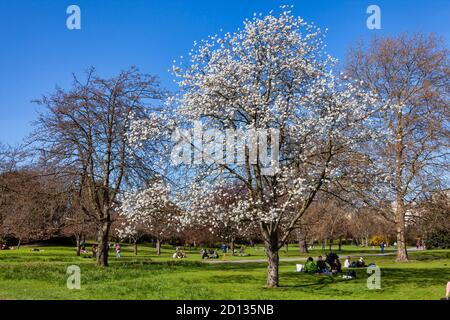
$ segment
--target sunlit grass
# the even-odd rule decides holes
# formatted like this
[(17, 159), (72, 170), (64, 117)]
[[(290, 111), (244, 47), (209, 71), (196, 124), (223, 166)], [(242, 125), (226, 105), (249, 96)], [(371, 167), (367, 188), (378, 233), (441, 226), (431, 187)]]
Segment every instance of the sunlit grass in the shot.
[[(182, 261), (175, 261), (170, 257), (175, 248), (168, 246), (164, 247), (161, 257), (155, 256), (155, 250), (148, 245), (139, 246), (139, 255), (134, 257), (131, 246), (123, 245), (122, 258), (116, 258), (111, 250), (110, 266), (106, 268), (96, 268), (92, 258), (75, 257), (74, 248), (59, 246), (39, 246), (40, 252), (32, 252), (30, 247), (23, 247), (19, 250), (0, 251), (0, 298), (5, 299), (439, 299), (445, 294), (445, 285), (450, 279), (450, 250), (423, 251), (411, 253), (412, 262), (399, 264), (394, 262), (395, 256), (367, 257), (366, 262), (374, 262), (382, 269), (381, 290), (369, 290), (366, 285), (368, 276), (365, 269), (357, 269), (357, 279), (344, 281), (341, 276), (321, 276), (295, 273), (295, 262), (282, 262), (280, 266), (280, 289), (265, 289), (266, 263), (248, 263), (208, 264), (201, 261), (198, 250), (186, 250), (188, 258)], [(72, 263), (81, 267), (81, 290), (69, 290), (66, 286), (67, 275), (66, 270)], [(251, 257), (226, 257), (226, 259), (264, 259), (264, 252), (261, 248), (255, 249), (246, 248)], [(377, 249), (362, 249), (355, 247), (345, 247), (341, 256), (365, 253), (379, 253)], [(280, 253), (281, 257), (301, 258), (298, 248), (291, 247), (287, 253), (283, 249)], [(314, 256), (323, 252), (316, 250), (308, 254)]]

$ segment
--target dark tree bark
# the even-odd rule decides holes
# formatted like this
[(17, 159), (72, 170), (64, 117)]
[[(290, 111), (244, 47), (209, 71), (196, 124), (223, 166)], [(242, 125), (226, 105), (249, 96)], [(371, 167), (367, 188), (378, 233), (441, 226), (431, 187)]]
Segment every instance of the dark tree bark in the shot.
[(231, 255), (234, 256), (235, 254), (235, 239), (233, 238), (232, 237), (230, 243), (230, 247)]
[(308, 247), (307, 245), (307, 241), (305, 240), (303, 240), (302, 247), (302, 252), (305, 253), (309, 253)]
[(156, 241), (156, 254), (159, 256), (161, 253), (161, 244), (160, 239), (157, 238)]
[(136, 238), (134, 241), (134, 255), (137, 256), (138, 254), (138, 246)]
[(109, 218), (102, 222), (98, 234), (98, 247), (96, 261), (96, 265), (104, 267), (108, 266), (108, 258), (109, 248), (108, 243), (109, 237), (109, 233), (111, 222)]
[(76, 256), (80, 256), (81, 254), (81, 236), (79, 235), (77, 235), (75, 236), (76, 240)]

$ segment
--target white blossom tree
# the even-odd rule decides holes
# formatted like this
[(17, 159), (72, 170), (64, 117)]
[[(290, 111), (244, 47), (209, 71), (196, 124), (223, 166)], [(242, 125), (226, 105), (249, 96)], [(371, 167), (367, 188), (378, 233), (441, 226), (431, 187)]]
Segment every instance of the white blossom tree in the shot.
[(249, 196), (247, 188), (241, 185), (227, 185), (225, 182), (218, 185), (203, 185), (202, 190), (198, 190), (199, 186), (195, 185), (191, 189), (187, 194), (184, 214), (180, 215), (180, 225), (183, 227), (196, 225), (202, 228), (206, 228), (210, 235), (230, 243), (230, 251), (234, 256), (235, 242), (237, 237), (243, 238), (255, 228), (255, 221), (246, 213), (250, 210), (248, 198)]
[(118, 237), (122, 240), (128, 239), (133, 242), (134, 254), (136, 257), (138, 254), (138, 243), (143, 237), (149, 233), (146, 227), (145, 223), (142, 222), (136, 219), (127, 219), (127, 217), (122, 217), (125, 221), (122, 222), (120, 226), (115, 229), (116, 233)]
[[(249, 197), (238, 204), (246, 210), (232, 210), (226, 212), (238, 219), (253, 221), (258, 223), (265, 246), (268, 259), (267, 287), (277, 287), (279, 283), (278, 275), (279, 251), (319, 191), (327, 188), (329, 182), (352, 173), (347, 167), (348, 162), (358, 154), (360, 145), (376, 136), (369, 119), (378, 102), (368, 93), (359, 89), (357, 82), (339, 82), (331, 70), (336, 61), (324, 52), (324, 45), (321, 30), (292, 15), (288, 9), (278, 15), (256, 16), (251, 20), (245, 20), (243, 29), (220, 36), (212, 36), (198, 44), (194, 44), (187, 63), (182, 62), (174, 66), (174, 72), (178, 77), (181, 90), (179, 113), (191, 121), (201, 121), (202, 125), (225, 130), (276, 129), (279, 133), (279, 167), (273, 175), (264, 175), (265, 163), (250, 161), (248, 143), (240, 163), (228, 164), (220, 159), (203, 167), (202, 177), (209, 183), (221, 184), (224, 178), (242, 183), (247, 190)], [(234, 150), (226, 150), (225, 156)], [(199, 187), (199, 192), (204, 192), (204, 188)], [(200, 179), (196, 176), (194, 183)]]
[(169, 198), (170, 189), (160, 181), (156, 181), (149, 184), (145, 187), (138, 190), (125, 192), (121, 200), (120, 214), (127, 220), (123, 227), (117, 232), (123, 237), (132, 237), (137, 238), (139, 232), (145, 231), (156, 239), (156, 252), (159, 256), (161, 252), (161, 242), (171, 234), (176, 222), (177, 208)]

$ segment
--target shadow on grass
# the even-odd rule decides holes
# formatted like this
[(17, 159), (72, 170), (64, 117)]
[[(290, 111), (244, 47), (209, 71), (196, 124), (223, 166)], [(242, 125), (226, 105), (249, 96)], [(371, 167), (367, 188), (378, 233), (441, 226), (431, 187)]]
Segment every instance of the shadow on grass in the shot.
[(392, 288), (403, 285), (408, 282), (409, 283), (414, 283), (418, 287), (425, 287), (435, 285), (445, 284), (450, 278), (450, 268), (429, 268), (425, 269), (413, 268), (387, 268), (382, 271), (382, 281), (388, 286)]

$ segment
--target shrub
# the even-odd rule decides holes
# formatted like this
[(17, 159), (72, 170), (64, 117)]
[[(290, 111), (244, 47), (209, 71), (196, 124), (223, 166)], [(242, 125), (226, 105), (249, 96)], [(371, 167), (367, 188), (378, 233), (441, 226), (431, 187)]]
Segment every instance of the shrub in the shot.
[(387, 243), (386, 239), (382, 236), (378, 235), (373, 236), (370, 240), (370, 245), (375, 246), (379, 246), (382, 242)]
[(425, 245), (427, 249), (431, 249), (435, 248), (446, 249), (450, 248), (450, 232), (449, 232), (445, 230), (441, 230), (428, 234), (427, 236), (424, 240)]

